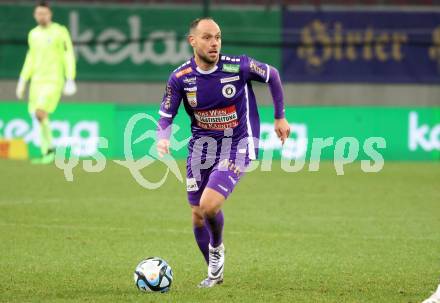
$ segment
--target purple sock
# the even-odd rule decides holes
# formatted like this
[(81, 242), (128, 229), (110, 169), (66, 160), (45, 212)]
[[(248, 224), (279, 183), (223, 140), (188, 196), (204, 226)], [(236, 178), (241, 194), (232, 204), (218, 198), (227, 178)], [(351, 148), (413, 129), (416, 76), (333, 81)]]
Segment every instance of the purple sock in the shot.
[(215, 216), (210, 218), (208, 217), (205, 218), (205, 224), (209, 233), (210, 239), (210, 243), (212, 247), (218, 247), (222, 242), (222, 235), (224, 223), (224, 219), (222, 211), (220, 210)]
[(210, 239), (209, 233), (205, 225), (200, 227), (194, 226), (193, 227), (193, 228), (195, 239), (199, 247), (199, 248), (203, 255), (207, 264), (209, 263), (209, 248), (208, 246)]

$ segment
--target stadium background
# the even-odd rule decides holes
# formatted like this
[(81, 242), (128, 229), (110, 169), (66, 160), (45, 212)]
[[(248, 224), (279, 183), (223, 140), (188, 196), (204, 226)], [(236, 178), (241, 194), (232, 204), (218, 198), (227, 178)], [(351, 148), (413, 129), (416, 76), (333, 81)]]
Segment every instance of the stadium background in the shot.
[[(75, 96), (63, 99), (58, 111), (54, 115), (55, 139), (56, 145), (80, 144), (74, 151), (77, 155), (89, 156), (97, 151), (98, 135), (109, 139), (109, 147), (102, 152), (113, 158), (123, 158), (123, 129), (132, 115), (139, 112), (146, 112), (157, 118), (157, 111), (169, 72), (186, 60), (192, 53), (185, 39), (187, 24), (197, 16), (209, 14), (218, 20), (223, 32), (223, 54), (247, 54), (278, 67), (284, 84), (288, 117), (294, 128), (284, 155), (293, 159), (310, 152), (311, 140), (318, 137), (356, 137), (362, 145), (366, 137), (382, 136), (387, 140), (387, 148), (382, 151), (386, 160), (440, 159), (440, 139), (439, 123), (440, 69), (440, 13), (434, 1), (284, 1), (278, 2), (212, 1), (129, 1), (83, 2), (53, 1), (54, 20), (69, 27), (76, 49), (79, 91)], [(35, 25), (32, 16), (33, 2), (21, 1), (12, 3), (1, 3), (0, 93), (2, 120), (0, 133), (4, 138), (23, 137), (29, 144), (31, 155), (38, 154), (38, 141), (23, 102), (16, 102), (14, 95), (16, 82), (25, 55), (27, 32)], [(261, 109), (263, 122), (262, 145), (279, 155), (280, 147), (271, 131), (271, 100), (267, 86), (256, 84), (255, 89)], [(144, 121), (135, 127), (133, 137), (154, 126)], [(134, 156), (141, 156), (151, 142), (144, 142), (134, 147)], [(184, 127), (174, 135), (179, 142), (190, 136), (188, 128)], [(181, 125), (186, 125), (185, 115), (180, 114), (176, 122)], [(333, 158), (332, 150), (323, 152), (323, 159)], [(185, 157), (185, 147), (174, 153), (178, 157)], [(429, 129), (422, 134), (420, 128), (425, 125)]]

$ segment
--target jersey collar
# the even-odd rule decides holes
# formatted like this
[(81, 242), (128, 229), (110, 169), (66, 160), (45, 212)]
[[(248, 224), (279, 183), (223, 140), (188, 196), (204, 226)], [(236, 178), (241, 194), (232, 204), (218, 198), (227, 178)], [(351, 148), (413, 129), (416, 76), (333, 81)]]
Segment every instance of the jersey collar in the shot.
[(197, 66), (196, 69), (199, 73), (204, 74), (210, 74), (214, 72), (218, 69), (218, 67), (216, 64), (214, 67), (209, 70), (206, 70), (208, 71), (203, 70)]
[(214, 72), (218, 69), (218, 63), (212, 68), (209, 70), (203, 70), (197, 66), (196, 62), (195, 61), (194, 57), (193, 56), (192, 61), (193, 65), (197, 71), (201, 74), (210, 74)]

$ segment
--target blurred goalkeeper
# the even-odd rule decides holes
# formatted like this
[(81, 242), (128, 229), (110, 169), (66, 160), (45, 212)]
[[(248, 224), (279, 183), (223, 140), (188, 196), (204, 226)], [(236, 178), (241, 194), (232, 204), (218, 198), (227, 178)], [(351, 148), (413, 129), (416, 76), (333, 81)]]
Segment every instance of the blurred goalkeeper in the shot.
[(38, 164), (45, 164), (53, 162), (55, 154), (52, 142), (52, 133), (50, 125), (49, 115), (55, 111), (62, 93), (68, 96), (75, 94), (76, 90), (76, 85), (74, 81), (76, 74), (75, 60), (72, 42), (68, 30), (63, 26), (52, 21), (52, 12), (47, 2), (41, 1), (36, 6), (34, 10), (34, 17), (38, 25), (28, 33), (28, 43), (29, 47), (16, 89), (16, 95), (18, 99), (23, 99), (25, 93), (27, 81), (30, 80), (29, 99), (28, 110), (32, 117), (38, 120), (40, 128), (40, 142), (42, 158), (35, 159), (31, 162)]

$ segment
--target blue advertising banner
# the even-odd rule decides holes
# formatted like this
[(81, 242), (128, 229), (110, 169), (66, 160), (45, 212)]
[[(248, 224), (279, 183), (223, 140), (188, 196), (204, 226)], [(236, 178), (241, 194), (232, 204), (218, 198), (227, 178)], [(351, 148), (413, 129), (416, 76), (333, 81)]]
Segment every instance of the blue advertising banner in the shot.
[(282, 32), (284, 48), (282, 54), (283, 80), (299, 82), (365, 82), (388, 83), (440, 83), (440, 12), (378, 11), (366, 11), (352, 10), (297, 11), (288, 9), (283, 12), (282, 21)]

